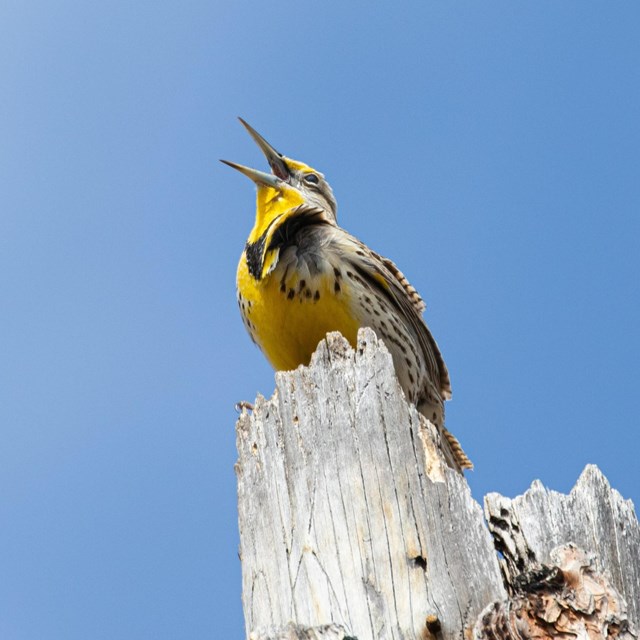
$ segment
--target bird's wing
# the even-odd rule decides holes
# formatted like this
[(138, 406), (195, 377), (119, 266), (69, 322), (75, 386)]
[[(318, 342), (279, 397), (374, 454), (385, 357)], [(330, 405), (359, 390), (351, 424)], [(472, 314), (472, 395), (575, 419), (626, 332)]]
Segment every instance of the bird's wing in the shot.
[(372, 255), (383, 263), (384, 265), (391, 273), (404, 290), (406, 294), (410, 299), (417, 312), (421, 315), (426, 309), (426, 303), (415, 288), (410, 283), (406, 277), (393, 261), (378, 254), (372, 251), (371, 250)]
[(422, 317), (422, 312), (425, 306), (419, 294), (393, 262), (378, 255), (354, 237), (347, 234), (349, 243), (353, 245), (352, 250), (347, 252), (346, 256), (358, 273), (371, 285), (386, 296), (416, 335), (432, 382), (438, 395), (443, 399), (450, 399), (452, 394), (448, 371), (436, 342)]

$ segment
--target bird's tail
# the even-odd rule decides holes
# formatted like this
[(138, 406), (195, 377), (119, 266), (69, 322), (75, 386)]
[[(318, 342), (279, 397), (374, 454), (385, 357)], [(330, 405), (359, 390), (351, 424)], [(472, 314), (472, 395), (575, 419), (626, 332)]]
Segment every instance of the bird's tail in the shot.
[(422, 415), (433, 424), (439, 432), (441, 436), (441, 440), (444, 456), (449, 466), (461, 472), (466, 469), (472, 469), (473, 465), (471, 461), (464, 451), (459, 441), (444, 425), (444, 408), (442, 403), (435, 403), (426, 401), (419, 404), (418, 409)]
[(445, 426), (440, 427), (441, 432), (456, 463), (460, 468), (462, 470), (469, 469), (473, 469), (473, 464), (464, 451), (459, 441)]

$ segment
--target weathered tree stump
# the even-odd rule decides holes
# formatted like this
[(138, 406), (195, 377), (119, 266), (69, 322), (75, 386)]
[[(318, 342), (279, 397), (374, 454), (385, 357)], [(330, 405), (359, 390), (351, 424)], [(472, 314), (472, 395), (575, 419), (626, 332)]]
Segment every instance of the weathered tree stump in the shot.
[[(491, 510), (500, 497), (487, 498), (487, 513), (503, 556), (500, 560), (480, 506), (473, 499), (464, 477), (445, 465), (435, 428), (406, 403), (396, 379), (390, 355), (371, 330), (361, 330), (355, 352), (339, 334), (330, 334), (319, 346), (310, 366), (276, 375), (277, 390), (269, 401), (258, 397), (253, 413), (243, 412), (237, 423), (239, 516), (245, 622), (248, 636), (259, 640), (312, 639), (379, 639), (458, 638), (493, 634), (500, 638), (497, 627), (513, 634), (503, 614), (524, 593), (512, 587), (525, 572), (552, 571), (551, 547), (574, 541), (588, 552), (601, 555), (603, 568), (612, 571), (613, 591), (637, 602), (640, 534), (631, 505), (609, 491), (612, 520), (602, 526), (622, 533), (615, 543), (626, 550), (613, 554), (611, 545), (602, 547), (586, 544), (599, 528), (581, 538), (569, 525), (576, 520), (568, 507), (537, 538), (532, 525), (519, 528), (525, 539), (512, 543), (514, 523), (528, 520), (518, 500), (498, 504), (498, 517)], [(616, 622), (604, 626), (632, 634), (621, 597)], [(633, 572), (624, 564), (616, 574), (607, 563), (619, 559), (634, 565)], [(519, 563), (518, 553), (525, 553), (528, 564)], [(514, 547), (513, 562), (503, 550)]]

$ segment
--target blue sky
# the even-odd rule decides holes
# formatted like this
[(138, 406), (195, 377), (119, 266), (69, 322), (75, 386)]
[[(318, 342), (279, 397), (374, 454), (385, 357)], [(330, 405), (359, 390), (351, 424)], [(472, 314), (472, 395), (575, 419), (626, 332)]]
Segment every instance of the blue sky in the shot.
[(273, 373), (245, 334), (235, 303), (235, 267), (255, 214), (252, 183), (218, 162), (221, 157), (265, 169), (263, 158), (235, 118), (240, 114), (281, 151), (323, 170), (335, 190), (341, 225), (398, 264), (428, 302), (427, 318), (450, 368), (455, 398), (447, 406), (448, 423), (477, 466), (468, 479), (477, 498), (492, 490), (516, 496), (538, 477), (550, 488), (568, 492), (586, 463), (597, 463), (624, 497), (640, 500), (638, 413), (640, 297), (640, 117), (638, 3), (577, 1), (501, 2), (312, 3), (7, 1), (0, 8), (0, 503), (0, 636), (13, 639), (241, 638), (242, 634), (235, 485), (234, 402), (273, 391)]

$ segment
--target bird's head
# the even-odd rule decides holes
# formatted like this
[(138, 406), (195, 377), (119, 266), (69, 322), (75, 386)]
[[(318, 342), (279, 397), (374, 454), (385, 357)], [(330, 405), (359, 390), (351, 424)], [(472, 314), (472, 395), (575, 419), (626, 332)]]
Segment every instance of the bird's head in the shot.
[(222, 162), (236, 169), (254, 181), (257, 187), (257, 203), (256, 224), (251, 235), (259, 237), (266, 231), (274, 220), (301, 205), (323, 211), (325, 221), (335, 223), (337, 204), (330, 186), (322, 174), (304, 163), (286, 157), (280, 153), (244, 120), (239, 118), (242, 123), (265, 156), (271, 168), (271, 173), (267, 173), (224, 160)]

